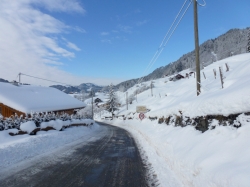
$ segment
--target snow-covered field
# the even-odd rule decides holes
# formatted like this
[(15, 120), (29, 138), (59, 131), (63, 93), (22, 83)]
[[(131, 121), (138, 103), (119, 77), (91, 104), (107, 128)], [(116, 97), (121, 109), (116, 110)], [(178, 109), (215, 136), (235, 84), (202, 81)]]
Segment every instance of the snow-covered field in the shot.
[[(225, 59), (214, 63), (204, 68), (201, 72), (201, 92), (200, 96), (196, 97), (196, 84), (194, 76), (174, 82), (170, 81), (166, 78), (154, 80), (153, 97), (150, 90), (145, 91), (137, 95), (137, 102), (135, 101), (129, 105), (127, 110), (125, 106), (119, 110), (118, 115), (123, 115), (135, 118), (131, 120), (124, 120), (121, 118), (105, 122), (127, 129), (135, 138), (141, 149), (141, 154), (150, 162), (159, 181), (159, 186), (166, 187), (170, 186), (175, 187), (184, 186), (201, 187), (213, 187), (217, 186), (228, 187), (246, 187), (250, 186), (250, 152), (249, 148), (250, 136), (250, 116), (242, 114), (239, 118), (242, 126), (238, 129), (231, 126), (219, 126), (217, 120), (212, 121), (217, 128), (202, 133), (191, 126), (188, 126), (183, 128), (172, 125), (160, 124), (156, 121), (151, 121), (147, 118), (140, 121), (136, 112), (136, 106), (141, 105), (145, 105), (151, 112), (145, 113), (146, 117), (180, 115), (180, 111), (185, 116), (193, 117), (211, 115), (222, 115), (226, 116), (239, 113), (250, 112), (250, 54), (242, 54)], [(219, 74), (219, 66), (223, 67), (224, 81), (224, 87), (222, 90)], [(134, 86), (127, 91), (129, 96), (139, 87)], [(216, 80), (212, 69), (216, 69), (217, 73)], [(229, 65), (230, 69), (227, 73), (225, 63)], [(190, 71), (186, 70), (180, 73), (184, 75)], [(124, 94), (120, 100), (125, 104)], [(96, 115), (97, 120), (103, 120)], [(204, 71), (206, 79), (202, 76)], [(150, 81), (143, 84), (149, 85)], [(110, 115), (106, 112), (105, 116)]]
[[(137, 103), (135, 100), (133, 104), (128, 106), (130, 110), (126, 110), (126, 105), (118, 113), (127, 115), (130, 112), (136, 112), (136, 105), (144, 105), (151, 110), (147, 115), (150, 116), (166, 117), (173, 114), (180, 115), (180, 110), (184, 116), (192, 117), (217, 114), (226, 115), (245, 112), (250, 112), (250, 53), (230, 57), (220, 61), (218, 61), (204, 68), (201, 72), (201, 92), (200, 96), (196, 97), (196, 80), (193, 75), (191, 77), (179, 80), (175, 82), (168, 80), (168, 77), (154, 80), (153, 97), (151, 95), (151, 91), (150, 89), (137, 95)], [(219, 73), (219, 69), (220, 65), (223, 69), (224, 78), (224, 89), (222, 89)], [(134, 86), (128, 90), (128, 95), (130, 96), (138, 87)], [(125, 105), (125, 97), (119, 93), (116, 95), (121, 96), (120, 99)], [(213, 69), (216, 69), (217, 75), (216, 80), (214, 77)], [(185, 75), (190, 70), (185, 70), (179, 73)], [(227, 73), (225, 63), (229, 65), (230, 69)], [(142, 84), (149, 85), (151, 81)], [(206, 79), (202, 76), (204, 71)]]

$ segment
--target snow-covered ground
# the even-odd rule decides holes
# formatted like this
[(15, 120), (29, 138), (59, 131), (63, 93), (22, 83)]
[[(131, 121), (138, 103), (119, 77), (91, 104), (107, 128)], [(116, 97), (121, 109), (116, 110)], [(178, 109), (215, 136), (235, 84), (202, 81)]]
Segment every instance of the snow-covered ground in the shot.
[[(250, 53), (230, 57), (220, 61), (218, 61), (204, 68), (201, 72), (201, 92), (200, 96), (196, 97), (196, 80), (193, 75), (191, 77), (173, 82), (168, 80), (169, 77), (154, 80), (153, 97), (151, 95), (151, 91), (150, 89), (137, 95), (137, 103), (135, 100), (133, 104), (128, 106), (130, 110), (126, 110), (125, 106), (119, 111), (119, 114), (127, 114), (130, 112), (136, 112), (136, 105), (144, 105), (151, 110), (147, 115), (151, 116), (166, 117), (173, 114), (180, 115), (180, 110), (184, 116), (192, 117), (217, 114), (226, 115), (245, 112), (250, 112)], [(219, 69), (220, 65), (223, 69), (224, 78), (224, 89), (222, 89), (219, 73)], [(138, 88), (142, 85), (138, 85), (139, 87), (134, 86), (128, 90), (129, 97)], [(120, 100), (125, 104), (125, 97), (119, 93), (116, 95), (121, 96)], [(216, 69), (217, 75), (216, 80), (214, 77), (213, 69)], [(190, 70), (185, 70), (179, 73), (185, 75)], [(225, 63), (229, 65), (230, 70), (227, 73)], [(142, 84), (150, 85), (151, 81)], [(204, 71), (206, 79), (202, 76)]]
[[(135, 118), (131, 120), (116, 119), (106, 122), (126, 129), (133, 135), (137, 142), (141, 147), (141, 153), (152, 165), (159, 181), (160, 186), (165, 187), (169, 186), (176, 187), (182, 186), (207, 187), (221, 186), (226, 187), (246, 187), (250, 186), (250, 152), (249, 148), (250, 136), (250, 116), (241, 114), (238, 119), (243, 126), (237, 129), (231, 126), (219, 126), (218, 121), (214, 120), (213, 123), (216, 128), (202, 133), (191, 126), (188, 126), (183, 128), (172, 125), (160, 124), (156, 121), (151, 121), (147, 118), (140, 121), (136, 112), (136, 106), (143, 105), (150, 109), (150, 112), (146, 113), (146, 117), (180, 115), (180, 111), (185, 116), (193, 117), (211, 115), (222, 115), (226, 116), (239, 113), (250, 112), (250, 54), (242, 54), (225, 59), (214, 63), (204, 68), (201, 72), (201, 92), (200, 96), (196, 97), (196, 84), (194, 76), (174, 82), (170, 81), (166, 78), (154, 80), (153, 97), (150, 90), (145, 91), (137, 95), (137, 100), (128, 106), (128, 111), (124, 105), (119, 111), (117, 115), (123, 115)], [(223, 67), (224, 81), (224, 87), (222, 90), (219, 74), (219, 66)], [(131, 95), (138, 88), (136, 85), (128, 90), (128, 95)], [(217, 73), (216, 80), (212, 69), (216, 69)], [(225, 63), (229, 65), (230, 70), (227, 73)], [(180, 73), (184, 75), (190, 71), (186, 70)], [(124, 94), (120, 99), (125, 103)], [(96, 115), (97, 120), (103, 120)], [(206, 79), (202, 76), (204, 71)], [(150, 81), (143, 84), (149, 85)], [(111, 115), (107, 112), (104, 116)]]
[(8, 133), (16, 130), (14, 129), (0, 131), (0, 172), (9, 168), (21, 162), (29, 161), (29, 160), (41, 155), (45, 153), (48, 154), (58, 149), (77, 142), (77, 141), (81, 141), (83, 143), (87, 143), (98, 139), (102, 137), (96, 136), (97, 133), (104, 130), (101, 126), (95, 123), (93, 125), (86, 127), (87, 126), (81, 127), (72, 127), (68, 128), (63, 131), (52, 130), (48, 131), (38, 131), (36, 136), (32, 136), (27, 134), (23, 135), (11, 136)]
[(232, 127), (218, 126), (213, 130), (209, 130), (203, 133), (190, 126), (184, 128), (163, 124), (158, 124), (157, 121), (151, 121), (147, 119), (141, 121), (137, 120), (118, 120), (108, 121), (106, 122), (126, 129), (131, 133), (141, 148), (141, 153), (145, 159), (146, 157), (150, 165), (151, 163), (159, 182), (159, 186), (166, 187), (187, 187), (191, 186), (198, 187), (212, 187), (216, 186), (229, 187), (248, 187), (250, 184), (250, 152), (249, 148), (250, 136), (250, 117), (248, 122), (246, 122), (242, 127), (237, 129)]

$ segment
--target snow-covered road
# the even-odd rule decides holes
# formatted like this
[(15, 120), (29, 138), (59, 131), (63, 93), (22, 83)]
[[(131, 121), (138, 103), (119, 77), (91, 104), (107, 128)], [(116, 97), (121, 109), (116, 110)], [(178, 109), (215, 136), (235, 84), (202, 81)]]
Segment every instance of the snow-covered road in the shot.
[(79, 145), (88, 144), (89, 142), (97, 140), (103, 137), (107, 133), (105, 128), (96, 124), (92, 126), (86, 127), (74, 127), (68, 128), (63, 131), (52, 130), (47, 132), (43, 131), (38, 132), (36, 136), (31, 136), (27, 134), (11, 137), (8, 133), (13, 130), (0, 131), (0, 156), (1, 160), (0, 165), (0, 179), (9, 175), (18, 170), (22, 170), (29, 166), (30, 163), (40, 160), (49, 155), (52, 160), (54, 159), (53, 156), (54, 155), (63, 157), (65, 155), (58, 155), (57, 152), (64, 151), (66, 155), (71, 154), (70, 152), (66, 153), (69, 148), (74, 147)]
[[(0, 155), (4, 160), (3, 164), (5, 167), (0, 173), (0, 186), (60, 186), (108, 186), (112, 187), (121, 186), (125, 187), (130, 186), (140, 186), (144, 187), (148, 186), (147, 182), (150, 177), (144, 164), (134, 141), (131, 135), (126, 131), (120, 128), (108, 125), (95, 123), (91, 129), (84, 127), (70, 128), (63, 132), (55, 132), (39, 134), (36, 136), (28, 136), (20, 142), (3, 146)], [(151, 184), (155, 180), (150, 180)], [(89, 133), (82, 133), (85, 131)]]

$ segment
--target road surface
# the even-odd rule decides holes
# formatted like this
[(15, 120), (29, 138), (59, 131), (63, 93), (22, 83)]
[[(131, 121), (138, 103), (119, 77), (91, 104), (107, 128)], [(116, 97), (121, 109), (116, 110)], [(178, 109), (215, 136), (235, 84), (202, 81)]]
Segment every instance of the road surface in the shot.
[(21, 170), (17, 168), (16, 171), (12, 171), (10, 175), (5, 176), (1, 173), (0, 180), (0, 186), (7, 187), (27, 187), (31, 186), (44, 187), (68, 187), (66, 186), (75, 187), (79, 186), (90, 187), (145, 187), (149, 186), (146, 178), (147, 170), (141, 159), (138, 149), (131, 135), (126, 131), (120, 128), (100, 123), (106, 130), (102, 132), (104, 133), (99, 135), (101, 138), (97, 140), (84, 144), (79, 143), (64, 150), (57, 151), (51, 155), (49, 154), (42, 158), (32, 162), (25, 168)]

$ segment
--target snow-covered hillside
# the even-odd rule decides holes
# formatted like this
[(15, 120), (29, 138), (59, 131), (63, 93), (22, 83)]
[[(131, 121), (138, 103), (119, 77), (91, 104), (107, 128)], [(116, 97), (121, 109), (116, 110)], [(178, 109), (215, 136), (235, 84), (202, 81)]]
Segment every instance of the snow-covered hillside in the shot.
[[(157, 177), (159, 186), (164, 187), (213, 187), (217, 186), (228, 187), (248, 187), (250, 184), (250, 153), (249, 149), (250, 135), (250, 115), (242, 114), (237, 118), (241, 123), (241, 127), (237, 128), (230, 126), (219, 126), (219, 123), (215, 118), (212, 123), (216, 129), (208, 130), (203, 133), (197, 130), (192, 126), (180, 127), (176, 127), (175, 123), (165, 124), (167, 123), (158, 124), (157, 120), (152, 121), (147, 118), (140, 121), (136, 112), (136, 105), (145, 105), (150, 111), (146, 113), (146, 117), (152, 116), (163, 117), (167, 117), (171, 115), (180, 115), (192, 117), (211, 115), (222, 115), (226, 116), (232, 114), (250, 112), (250, 54), (242, 54), (225, 59), (214, 63), (204, 68), (201, 73), (202, 79), (201, 81), (202, 87), (200, 96), (196, 97), (196, 80), (193, 76), (173, 82), (166, 78), (154, 80), (153, 97), (150, 89), (138, 94), (137, 101), (135, 100), (129, 105), (127, 110), (125, 105), (119, 110), (118, 115), (126, 115), (134, 118), (130, 120), (124, 120), (121, 117), (107, 122), (125, 129), (131, 133), (141, 148), (141, 154), (148, 161), (149, 165), (153, 167), (153, 171)], [(219, 74), (219, 66), (223, 67), (224, 81), (224, 87), (222, 90)], [(128, 90), (130, 96), (138, 87), (135, 86)], [(230, 71), (226, 72), (225, 62), (229, 65)], [(217, 73), (216, 80), (212, 69), (216, 69)], [(124, 93), (121, 98), (125, 104)], [(180, 73), (184, 75), (188, 72), (187, 70)], [(96, 114), (96, 119), (106, 121), (101, 119)], [(149, 85), (150, 81), (143, 84)], [(206, 75), (205, 79), (202, 72)]]
[[(120, 110), (119, 114), (127, 114), (130, 112), (136, 112), (136, 105), (145, 105), (151, 111), (146, 114), (150, 116), (166, 117), (174, 114), (179, 116), (181, 111), (184, 116), (194, 117), (208, 115), (226, 115), (245, 112), (250, 112), (250, 54), (242, 54), (236, 56), (230, 57), (220, 61), (218, 61), (204, 68), (201, 72), (201, 92), (200, 96), (196, 97), (196, 80), (193, 75), (188, 78), (182, 79), (174, 82), (169, 80), (169, 77), (154, 80), (153, 97), (151, 95), (151, 91), (150, 89), (137, 95), (137, 103), (135, 100), (129, 107), (127, 111), (125, 106)], [(219, 72), (219, 67), (223, 67), (224, 81), (224, 87), (222, 90)], [(135, 86), (128, 90), (128, 95), (133, 94), (138, 87)], [(183, 75), (191, 71), (185, 70), (179, 73)], [(229, 70), (227, 73), (225, 63), (229, 64)], [(215, 80), (213, 69), (216, 69), (217, 75)], [(125, 104), (125, 99), (123, 95), (120, 99)], [(150, 85), (151, 82), (146, 82), (141, 84)], [(204, 71), (206, 79), (202, 76)]]

